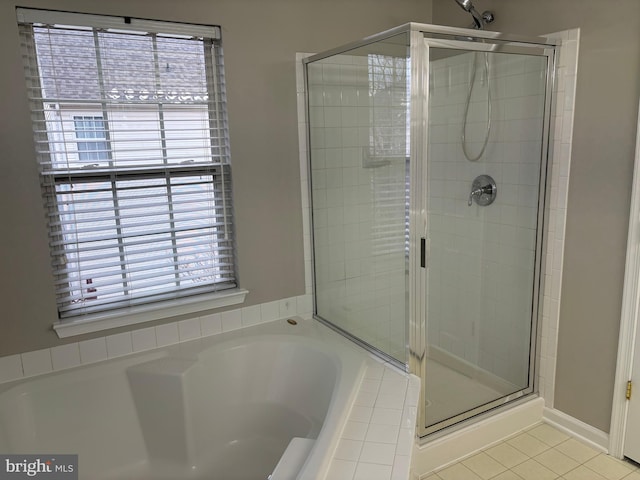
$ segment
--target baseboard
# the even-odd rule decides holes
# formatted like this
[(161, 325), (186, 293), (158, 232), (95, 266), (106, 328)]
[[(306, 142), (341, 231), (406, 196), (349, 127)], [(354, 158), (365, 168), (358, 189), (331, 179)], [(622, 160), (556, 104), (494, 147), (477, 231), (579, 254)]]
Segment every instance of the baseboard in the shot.
[(415, 445), (412, 463), (412, 470), (419, 476), (427, 475), (437, 469), (443, 468), (455, 462), (521, 431), (543, 420), (544, 400), (538, 397), (526, 401), (519, 405), (513, 406), (502, 412), (490, 416), (485, 419), (456, 431), (450, 434), (433, 440), (421, 446)]
[(609, 434), (602, 431), (575, 418), (567, 414), (556, 409), (545, 407), (543, 411), (543, 420), (556, 428), (577, 438), (597, 449), (608, 454), (609, 444)]

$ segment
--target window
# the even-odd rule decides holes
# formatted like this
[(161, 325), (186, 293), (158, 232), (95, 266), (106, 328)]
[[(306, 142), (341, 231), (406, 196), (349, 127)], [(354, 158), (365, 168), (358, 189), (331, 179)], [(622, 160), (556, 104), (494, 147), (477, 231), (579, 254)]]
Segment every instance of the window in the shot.
[(79, 162), (104, 161), (109, 160), (108, 153), (108, 146), (106, 142), (106, 135), (103, 118), (102, 116), (74, 116), (74, 120), (76, 137), (79, 141), (77, 143)]
[(208, 298), (236, 288), (229, 148), (220, 28), (27, 9), (17, 9), (44, 201), (47, 209), (50, 246), (60, 319), (91, 319), (102, 314), (175, 299)]
[(410, 59), (403, 56), (396, 56), (377, 54), (368, 54), (369, 94), (371, 105), (370, 152), (372, 156), (384, 159), (403, 158), (409, 156), (409, 132), (408, 125), (410, 125), (409, 95), (410, 89)]

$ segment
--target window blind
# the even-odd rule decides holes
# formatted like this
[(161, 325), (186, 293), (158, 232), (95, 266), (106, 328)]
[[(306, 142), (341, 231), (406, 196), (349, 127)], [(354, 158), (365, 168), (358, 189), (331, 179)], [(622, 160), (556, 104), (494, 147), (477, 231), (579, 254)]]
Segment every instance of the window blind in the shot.
[(409, 167), (410, 147), (409, 136), (410, 114), (409, 110), (410, 90), (410, 60), (406, 58), (379, 54), (368, 54), (368, 72), (371, 125), (367, 155), (363, 159), (363, 166), (371, 169), (372, 200), (374, 209), (372, 230), (373, 250), (376, 255), (400, 253), (408, 257), (409, 247)]
[(17, 10), (37, 156), (48, 223), (49, 239), (59, 315), (61, 319), (218, 291), (236, 287), (230, 160), (222, 52), (218, 27), (193, 26), (192, 36), (189, 25), (21, 9)]

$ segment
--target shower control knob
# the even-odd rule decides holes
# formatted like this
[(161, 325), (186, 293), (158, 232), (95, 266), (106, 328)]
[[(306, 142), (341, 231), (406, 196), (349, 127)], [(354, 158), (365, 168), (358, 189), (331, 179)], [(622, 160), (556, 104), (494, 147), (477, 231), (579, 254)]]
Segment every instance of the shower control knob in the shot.
[(493, 22), (495, 18), (493, 12), (486, 10), (488, 11), (484, 11), (481, 16), (482, 16), (483, 21), (485, 24), (489, 24)]
[(493, 203), (497, 195), (497, 187), (494, 179), (488, 175), (480, 175), (474, 179), (469, 196), (468, 202), (468, 206), (472, 206), (473, 202), (480, 206), (487, 206)]

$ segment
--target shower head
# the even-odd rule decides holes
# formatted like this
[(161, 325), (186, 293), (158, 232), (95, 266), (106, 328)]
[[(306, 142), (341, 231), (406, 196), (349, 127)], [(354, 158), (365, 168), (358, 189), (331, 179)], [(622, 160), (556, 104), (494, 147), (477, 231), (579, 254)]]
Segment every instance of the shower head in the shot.
[(487, 11), (481, 14), (476, 10), (471, 0), (454, 0), (464, 10), (472, 15), (474, 22), (473, 27), (477, 29), (484, 29), (485, 24), (493, 22), (493, 15), (491, 12)]

